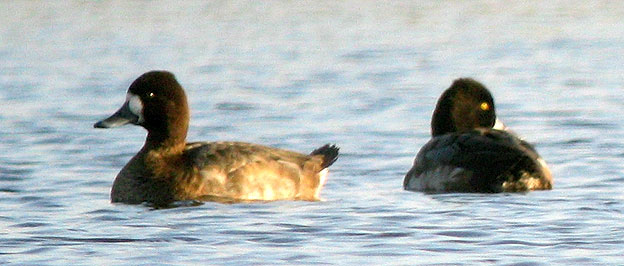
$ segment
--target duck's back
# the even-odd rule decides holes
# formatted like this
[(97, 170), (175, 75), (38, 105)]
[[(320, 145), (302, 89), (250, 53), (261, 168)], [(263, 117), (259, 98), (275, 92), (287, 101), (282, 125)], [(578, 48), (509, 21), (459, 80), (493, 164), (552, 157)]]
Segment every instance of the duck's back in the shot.
[[(337, 148), (332, 146), (325, 146), (309, 155), (261, 145), (241, 142), (200, 142), (188, 144), (184, 155), (186, 159), (198, 173), (204, 186), (201, 194), (219, 196), (244, 200), (267, 200), (290, 199), (317, 200), (321, 189), (325, 182), (326, 168), (334, 162), (337, 156)], [(194, 186), (188, 185), (183, 185), (184, 188)]]
[(408, 190), (436, 192), (482, 192), (523, 191), (541, 189), (550, 189), (552, 185), (550, 172), (532, 146), (514, 135), (504, 131), (489, 129), (478, 129), (465, 133), (450, 133), (432, 138), (419, 152), (412, 168), (407, 174), (404, 180), (404, 188)]
[(141, 151), (121, 171), (115, 181), (111, 195), (113, 202), (139, 203), (144, 201), (153, 202), (167, 202), (179, 200), (202, 199), (231, 201), (248, 200), (281, 200), (285, 199), (318, 200), (321, 188), (324, 184), (327, 172), (326, 168), (334, 162), (338, 154), (338, 147), (326, 145), (308, 155), (261, 145), (241, 142), (196, 142), (187, 144), (180, 157), (170, 161), (164, 159), (151, 164), (153, 152)]

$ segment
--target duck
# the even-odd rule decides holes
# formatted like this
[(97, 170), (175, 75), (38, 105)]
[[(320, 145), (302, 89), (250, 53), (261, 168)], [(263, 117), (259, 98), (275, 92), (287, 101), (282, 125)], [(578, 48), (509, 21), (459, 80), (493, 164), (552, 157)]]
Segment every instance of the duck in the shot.
[(552, 190), (553, 181), (551, 172), (545, 161), (531, 144), (522, 139), (497, 118), (492, 94), (483, 84), (471, 78), (458, 78), (440, 96), (431, 119), (431, 138), (418, 152), (411, 168), (404, 177), (403, 186), (405, 190), (435, 193), (482, 193), (523, 192), (535, 190)]
[(110, 195), (112, 203), (139, 204), (143, 203), (164, 206), (183, 201), (201, 201), (210, 200), (226, 202), (293, 200), (320, 201), (320, 192), (327, 179), (328, 169), (338, 158), (339, 148), (335, 145), (326, 144), (307, 154), (252, 143), (231, 141), (203, 142), (186, 142), (190, 116), (190, 112), (185, 91), (171, 71), (155, 70), (144, 73), (131, 83), (127, 91), (126, 99), (121, 108), (109, 117), (94, 124), (94, 128), (113, 128), (129, 124), (143, 127), (148, 133), (143, 146), (118, 173), (113, 183)]

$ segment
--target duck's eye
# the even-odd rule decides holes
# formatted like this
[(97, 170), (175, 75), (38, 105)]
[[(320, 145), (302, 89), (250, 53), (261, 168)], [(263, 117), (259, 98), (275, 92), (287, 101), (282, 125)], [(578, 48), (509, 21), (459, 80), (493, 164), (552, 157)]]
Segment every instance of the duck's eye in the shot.
[(490, 110), (490, 105), (486, 102), (482, 102), (480, 105), (480, 109), (484, 111), (486, 111)]
[(156, 95), (152, 92), (150, 92), (149, 94), (148, 92), (148, 97), (151, 98), (152, 98)]

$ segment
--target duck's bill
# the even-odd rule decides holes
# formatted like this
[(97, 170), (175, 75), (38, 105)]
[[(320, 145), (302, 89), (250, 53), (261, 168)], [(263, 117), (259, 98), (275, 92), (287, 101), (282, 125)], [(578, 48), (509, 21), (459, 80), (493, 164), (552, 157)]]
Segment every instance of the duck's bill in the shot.
[(126, 102), (119, 110), (109, 117), (105, 119), (94, 124), (94, 128), (110, 128), (117, 127), (131, 123), (134, 124), (138, 124), (139, 120), (139, 116), (133, 113), (131, 110), (128, 102)]
[(497, 118), (496, 121), (495, 126), (494, 124), (493, 129), (498, 130), (504, 131), (521, 139), (522, 139), (517, 133), (510, 128), (505, 125), (502, 121)]
[(502, 121), (497, 118), (496, 117), (495, 124), (493, 127), (493, 129), (505, 131), (509, 130), (508, 129), (508, 128)]

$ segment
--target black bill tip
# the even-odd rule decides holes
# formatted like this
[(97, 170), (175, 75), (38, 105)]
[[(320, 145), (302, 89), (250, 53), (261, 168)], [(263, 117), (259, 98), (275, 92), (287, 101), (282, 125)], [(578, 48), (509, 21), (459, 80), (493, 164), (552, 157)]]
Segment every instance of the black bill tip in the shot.
[(126, 102), (118, 111), (109, 117), (94, 124), (94, 128), (110, 128), (117, 127), (128, 124), (128, 123), (137, 124), (139, 123), (139, 116), (133, 113), (129, 108), (129, 104)]

